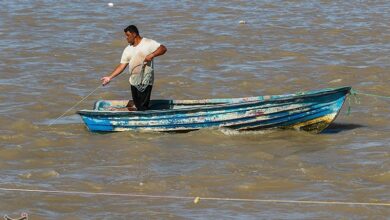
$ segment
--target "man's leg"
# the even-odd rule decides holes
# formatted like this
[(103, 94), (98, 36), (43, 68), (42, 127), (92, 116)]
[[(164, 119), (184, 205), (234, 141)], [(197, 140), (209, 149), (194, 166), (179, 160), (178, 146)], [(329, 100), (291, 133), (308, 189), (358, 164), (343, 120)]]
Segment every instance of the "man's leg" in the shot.
[(138, 91), (138, 90), (136, 87), (132, 86), (131, 87), (133, 102), (137, 109), (137, 111), (142, 111), (147, 110), (149, 109), (150, 97), (151, 97), (152, 85), (148, 85), (143, 92)]
[(131, 89), (132, 99), (135, 107), (138, 109), (139, 104), (140, 105), (139, 101), (138, 92), (139, 92), (137, 88), (135, 86), (131, 86)]

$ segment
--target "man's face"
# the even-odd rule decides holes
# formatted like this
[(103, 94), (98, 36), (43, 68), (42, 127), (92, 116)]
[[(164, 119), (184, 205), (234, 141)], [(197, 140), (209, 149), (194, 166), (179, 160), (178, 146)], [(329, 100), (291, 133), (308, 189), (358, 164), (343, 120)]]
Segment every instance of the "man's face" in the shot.
[(136, 35), (135, 33), (127, 32), (125, 32), (125, 34), (127, 41), (130, 45), (134, 45), (134, 42)]

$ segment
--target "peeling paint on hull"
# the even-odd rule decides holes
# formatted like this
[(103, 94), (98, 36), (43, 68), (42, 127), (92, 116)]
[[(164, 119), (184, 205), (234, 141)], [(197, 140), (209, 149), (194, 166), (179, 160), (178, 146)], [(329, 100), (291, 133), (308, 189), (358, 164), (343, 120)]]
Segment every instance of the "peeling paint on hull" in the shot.
[(113, 108), (125, 108), (129, 101), (119, 100), (101, 100), (95, 103), (94, 110), (84, 110), (78, 111), (86, 125), (90, 131), (187, 131), (196, 130), (204, 128), (227, 128), (237, 130), (257, 130), (275, 128), (304, 130), (318, 133), (327, 127), (337, 116), (344, 102), (346, 95), (350, 92), (351, 87), (342, 87), (340, 88), (319, 90), (282, 95), (250, 97), (244, 98), (222, 99), (184, 100), (151, 100), (152, 105), (151, 110), (141, 112), (129, 111), (112, 111)]

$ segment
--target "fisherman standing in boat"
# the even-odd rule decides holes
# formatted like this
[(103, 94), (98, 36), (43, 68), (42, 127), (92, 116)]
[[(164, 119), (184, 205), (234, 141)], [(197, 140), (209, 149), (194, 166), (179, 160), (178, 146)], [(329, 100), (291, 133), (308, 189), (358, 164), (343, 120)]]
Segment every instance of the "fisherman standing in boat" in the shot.
[(154, 71), (153, 58), (164, 54), (167, 50), (165, 46), (151, 39), (148, 39), (140, 36), (137, 27), (132, 24), (124, 29), (125, 34), (129, 45), (124, 49), (120, 63), (109, 76), (102, 77), (101, 80), (103, 86), (107, 85), (112, 79), (122, 73), (129, 64), (130, 77), (129, 81), (131, 85), (132, 98), (137, 111), (141, 111), (149, 109), (149, 105), (152, 88), (154, 80)]

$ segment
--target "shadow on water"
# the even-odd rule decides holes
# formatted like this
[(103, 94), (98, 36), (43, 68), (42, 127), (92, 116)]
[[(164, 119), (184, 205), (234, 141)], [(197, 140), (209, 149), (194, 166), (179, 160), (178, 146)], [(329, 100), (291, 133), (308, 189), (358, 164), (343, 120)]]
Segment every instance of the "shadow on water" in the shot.
[(364, 125), (349, 123), (332, 123), (332, 124), (328, 126), (325, 130), (320, 133), (325, 134), (330, 134), (339, 133), (344, 131), (353, 130), (358, 128), (365, 127)]

